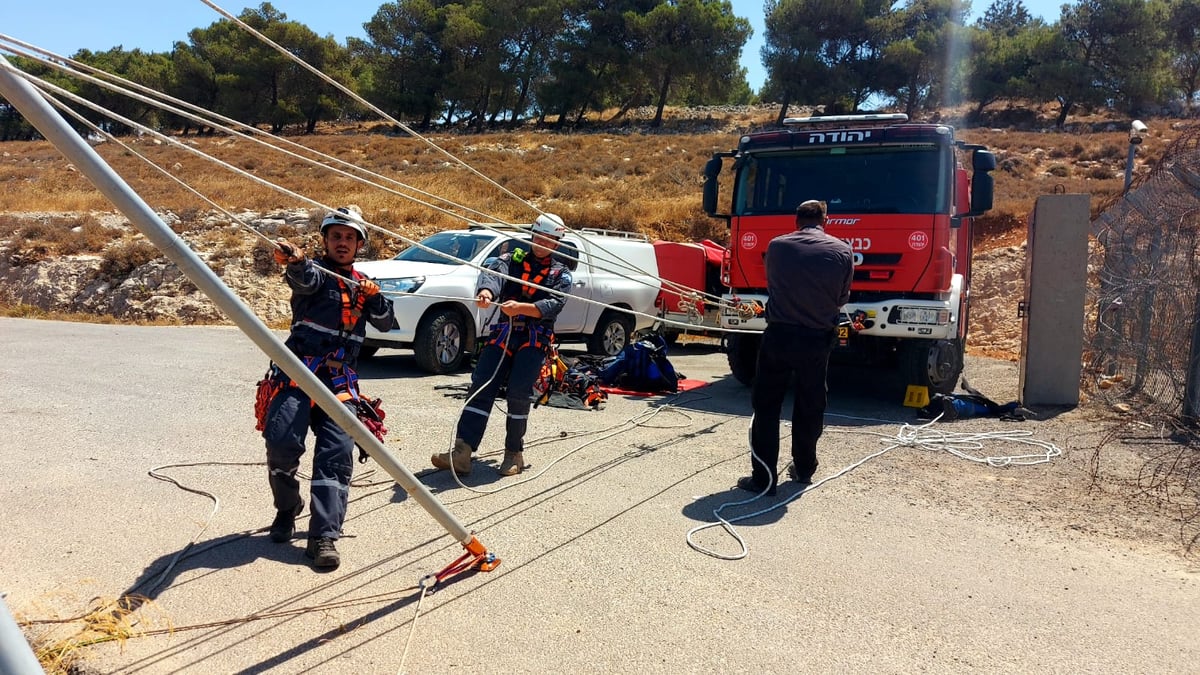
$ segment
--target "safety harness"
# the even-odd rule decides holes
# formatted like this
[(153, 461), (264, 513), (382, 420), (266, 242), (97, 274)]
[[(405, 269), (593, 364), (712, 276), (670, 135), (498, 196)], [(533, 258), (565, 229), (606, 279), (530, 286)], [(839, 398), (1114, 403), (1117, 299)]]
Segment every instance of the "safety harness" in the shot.
[[(509, 321), (497, 322), (489, 327), (491, 336), (488, 341), (487, 345), (498, 345), (504, 348), (506, 354), (510, 356), (521, 349), (529, 347), (545, 350), (553, 343), (554, 333), (550, 327), (535, 322), (519, 321), (515, 317)], [(526, 339), (515, 342), (510, 341), (510, 333), (527, 331)]]
[[(536, 259), (532, 261), (522, 248), (513, 252), (509, 268), (509, 276), (519, 278), (520, 282), (507, 280), (501, 290), (500, 301), (512, 299), (532, 301), (540, 290), (539, 286), (556, 284), (563, 268), (556, 268), (550, 258), (548, 263), (535, 265)], [(512, 317), (507, 320), (498, 322), (489, 326), (490, 336), (486, 344), (502, 346), (508, 356), (524, 348), (531, 347), (545, 351), (553, 344), (554, 335), (552, 327), (526, 317)], [(510, 340), (512, 333), (528, 332), (526, 339), (514, 342)]]
[(527, 256), (521, 256), (521, 270), (520, 278), (522, 282), (520, 289), (521, 296), (527, 299), (532, 298), (538, 290), (537, 286), (540, 286), (550, 273), (552, 269), (552, 265), (542, 266), (535, 272)]
[[(351, 408), (362, 423), (382, 442), (388, 431), (382, 422), (387, 415), (382, 408), (380, 398), (370, 399), (359, 393), (357, 373), (346, 362), (345, 342), (361, 319), (366, 299), (366, 294), (353, 291), (345, 281), (337, 278), (341, 299), (341, 320), (339, 328), (339, 338), (344, 345), (325, 355), (300, 357), (307, 368), (316, 376), (323, 369), (328, 373), (332, 390), (339, 401)], [(255, 405), (256, 431), (265, 431), (266, 419), (271, 402), (279, 392), (288, 387), (299, 387), (295, 381), (287, 377), (277, 364), (271, 363), (264, 377), (258, 382)], [(356, 270), (350, 270), (351, 278), (356, 281), (366, 278)], [(359, 461), (364, 464), (369, 455), (360, 447)], [(315, 406), (315, 402), (310, 401), (310, 405)]]

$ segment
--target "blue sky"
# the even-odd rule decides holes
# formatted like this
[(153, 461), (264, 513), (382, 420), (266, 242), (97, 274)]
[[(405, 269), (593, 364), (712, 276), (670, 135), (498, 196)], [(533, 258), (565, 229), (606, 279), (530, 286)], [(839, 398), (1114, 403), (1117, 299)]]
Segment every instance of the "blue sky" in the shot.
[[(185, 40), (188, 30), (209, 25), (221, 16), (199, 0), (111, 0), (107, 2), (92, 0), (9, 0), (0, 23), (0, 32), (44, 49), (68, 56), (83, 48), (101, 51), (120, 45), (127, 49), (140, 48), (147, 51), (169, 51), (173, 42)], [(362, 26), (375, 12), (383, 0), (342, 0), (314, 2), (310, 0), (272, 0), (273, 6), (292, 20), (302, 22), (320, 35), (332, 34), (341, 41), (350, 36), (363, 37)], [(750, 85), (755, 90), (762, 86), (766, 74), (760, 63), (759, 52), (763, 43), (763, 0), (732, 0), (735, 15), (750, 19), (755, 34), (742, 52), (742, 65), (747, 68)], [(1024, 0), (1031, 13), (1052, 22), (1058, 19), (1061, 0)], [(213, 0), (216, 5), (237, 16), (245, 7), (258, 7), (259, 2)], [(990, 0), (974, 0), (975, 11), (982, 14)]]

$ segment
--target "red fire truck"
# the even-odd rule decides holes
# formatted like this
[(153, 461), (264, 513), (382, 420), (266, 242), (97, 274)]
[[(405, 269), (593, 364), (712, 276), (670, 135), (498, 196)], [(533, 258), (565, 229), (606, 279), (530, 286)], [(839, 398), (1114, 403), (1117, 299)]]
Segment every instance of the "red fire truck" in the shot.
[[(903, 113), (789, 118), (782, 129), (743, 135), (734, 151), (715, 153), (706, 165), (702, 207), (708, 215), (727, 220), (731, 239), (721, 267), (721, 281), (729, 290), (723, 297), (721, 328), (759, 330), (765, 327), (764, 309), (768, 300), (763, 258), (770, 239), (793, 230), (795, 207), (806, 199), (824, 200), (828, 207), (827, 232), (848, 242), (853, 250), (855, 269), (850, 300), (842, 309), (838, 353), (848, 355), (857, 362), (898, 367), (906, 384), (929, 386), (929, 393), (954, 391), (961, 373), (968, 325), (972, 247), (972, 219), (992, 208), (995, 156), (984, 147), (955, 140), (954, 129), (946, 125), (910, 123)], [(753, 333), (730, 333), (725, 344), (732, 374), (746, 385), (753, 381), (760, 336)], [(728, 212), (718, 212), (718, 194), (722, 182), (732, 189)], [(733, 173), (721, 180), (725, 160), (731, 159)]]

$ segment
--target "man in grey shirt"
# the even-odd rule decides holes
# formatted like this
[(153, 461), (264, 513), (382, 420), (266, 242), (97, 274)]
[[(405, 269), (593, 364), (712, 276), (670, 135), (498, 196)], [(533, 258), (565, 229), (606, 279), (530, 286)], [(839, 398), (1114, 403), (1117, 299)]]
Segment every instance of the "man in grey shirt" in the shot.
[(781, 407), (794, 373), (791, 477), (801, 484), (809, 484), (818, 465), (816, 447), (823, 430), (823, 417), (827, 402), (827, 374), (829, 357), (835, 342), (841, 307), (848, 301), (853, 273), (853, 256), (849, 244), (824, 232), (826, 203), (809, 199), (796, 208), (796, 230), (771, 240), (765, 258), (768, 293), (766, 312), (767, 326), (762, 337), (752, 395), (753, 416), (751, 428), (752, 475), (738, 479), (738, 487), (757, 493), (775, 494), (780, 440), (779, 433)]

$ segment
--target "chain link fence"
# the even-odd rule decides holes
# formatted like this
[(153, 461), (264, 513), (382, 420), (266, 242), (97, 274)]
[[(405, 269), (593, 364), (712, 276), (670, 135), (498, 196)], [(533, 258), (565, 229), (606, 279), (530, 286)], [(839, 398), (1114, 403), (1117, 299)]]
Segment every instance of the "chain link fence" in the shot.
[(1200, 365), (1200, 125), (1186, 130), (1165, 152), (1157, 166), (1106, 207), (1091, 225), (1097, 245), (1089, 287), (1088, 320), (1083, 392), (1116, 414), (1105, 443), (1120, 439), (1150, 450), (1140, 481), (1141, 487), (1182, 508), (1184, 543), (1190, 548), (1200, 544)]

